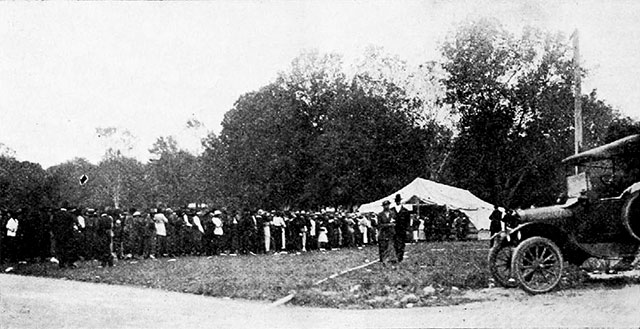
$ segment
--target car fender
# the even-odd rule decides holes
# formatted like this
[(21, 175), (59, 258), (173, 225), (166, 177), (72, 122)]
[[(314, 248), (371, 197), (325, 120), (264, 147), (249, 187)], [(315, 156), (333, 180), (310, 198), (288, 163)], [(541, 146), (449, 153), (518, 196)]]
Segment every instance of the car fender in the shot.
[(522, 224), (507, 232), (505, 237), (507, 241), (513, 244), (517, 244), (526, 239), (533, 236), (539, 236), (547, 238), (553, 241), (560, 246), (564, 244), (567, 240), (567, 234), (556, 226), (550, 224), (534, 222), (531, 222)]
[(636, 182), (624, 190), (623, 195), (630, 195), (639, 191), (640, 191), (640, 182)]

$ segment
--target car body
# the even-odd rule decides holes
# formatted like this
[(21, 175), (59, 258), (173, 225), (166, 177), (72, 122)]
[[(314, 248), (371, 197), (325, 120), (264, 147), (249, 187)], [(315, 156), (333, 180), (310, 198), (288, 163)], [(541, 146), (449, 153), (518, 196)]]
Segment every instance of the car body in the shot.
[(542, 293), (552, 290), (560, 281), (564, 261), (579, 265), (590, 257), (607, 259), (634, 258), (640, 244), (640, 185), (638, 174), (638, 160), (640, 156), (640, 135), (632, 135), (602, 146), (574, 155), (563, 160), (566, 165), (580, 168), (580, 172), (567, 178), (568, 187), (565, 202), (557, 205), (516, 211), (511, 220), (515, 223), (514, 227), (502, 232), (496, 237), (497, 241), (489, 256), (491, 272), (495, 280), (503, 286), (519, 285), (528, 293)]

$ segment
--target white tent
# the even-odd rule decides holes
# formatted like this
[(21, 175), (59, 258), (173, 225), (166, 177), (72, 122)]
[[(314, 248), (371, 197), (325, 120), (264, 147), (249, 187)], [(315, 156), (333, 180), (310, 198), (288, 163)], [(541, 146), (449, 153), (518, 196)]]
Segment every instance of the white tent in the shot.
[(467, 190), (462, 189), (442, 184), (429, 180), (417, 177), (414, 181), (397, 191), (382, 199), (366, 204), (360, 206), (358, 211), (364, 213), (373, 212), (377, 213), (382, 211), (382, 202), (387, 200), (394, 204), (394, 199), (396, 194), (400, 194), (404, 202), (411, 200), (411, 203), (417, 203), (416, 200), (420, 200), (420, 204), (429, 204), (443, 206), (453, 209), (459, 210), (466, 214), (475, 227), (479, 230), (484, 229), (489, 229), (490, 222), (489, 217), (493, 209), (493, 205), (484, 201), (477, 197)]

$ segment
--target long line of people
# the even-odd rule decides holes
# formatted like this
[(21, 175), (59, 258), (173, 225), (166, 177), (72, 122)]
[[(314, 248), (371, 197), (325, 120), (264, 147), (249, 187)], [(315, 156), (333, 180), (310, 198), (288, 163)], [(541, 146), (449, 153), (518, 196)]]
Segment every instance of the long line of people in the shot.
[[(378, 227), (376, 214), (348, 213), (331, 209), (319, 212), (301, 211), (271, 211), (242, 209), (238, 210), (182, 208), (155, 208), (140, 210), (132, 208), (125, 211), (108, 208), (98, 210), (73, 207), (65, 204), (60, 208), (18, 212), (0, 211), (0, 224), (6, 229), (0, 240), (0, 261), (16, 262), (25, 259), (52, 260), (59, 263), (60, 267), (74, 267), (78, 259), (99, 260), (102, 266), (113, 266), (116, 259), (156, 258), (160, 257), (274, 254), (359, 247), (377, 243)], [(465, 218), (458, 216), (439, 224), (439, 219), (413, 216), (411, 227), (407, 231), (407, 241), (438, 240), (447, 239), (453, 232), (461, 239), (465, 234), (466, 223), (458, 225)]]

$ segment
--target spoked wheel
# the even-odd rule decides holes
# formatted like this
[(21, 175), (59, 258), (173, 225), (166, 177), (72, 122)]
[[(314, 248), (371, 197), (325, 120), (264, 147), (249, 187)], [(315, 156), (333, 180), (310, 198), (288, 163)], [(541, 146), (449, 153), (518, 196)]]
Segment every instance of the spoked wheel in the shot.
[(499, 241), (496, 241), (496, 244), (491, 249), (489, 255), (489, 268), (493, 278), (500, 285), (506, 288), (512, 288), (517, 286), (517, 282), (511, 274), (511, 266), (513, 250), (513, 246), (503, 244)]
[(511, 267), (512, 274), (524, 290), (532, 294), (546, 293), (555, 288), (560, 281), (563, 269), (563, 258), (560, 250), (556, 244), (550, 240), (542, 237), (532, 237), (519, 244), (514, 250)]

